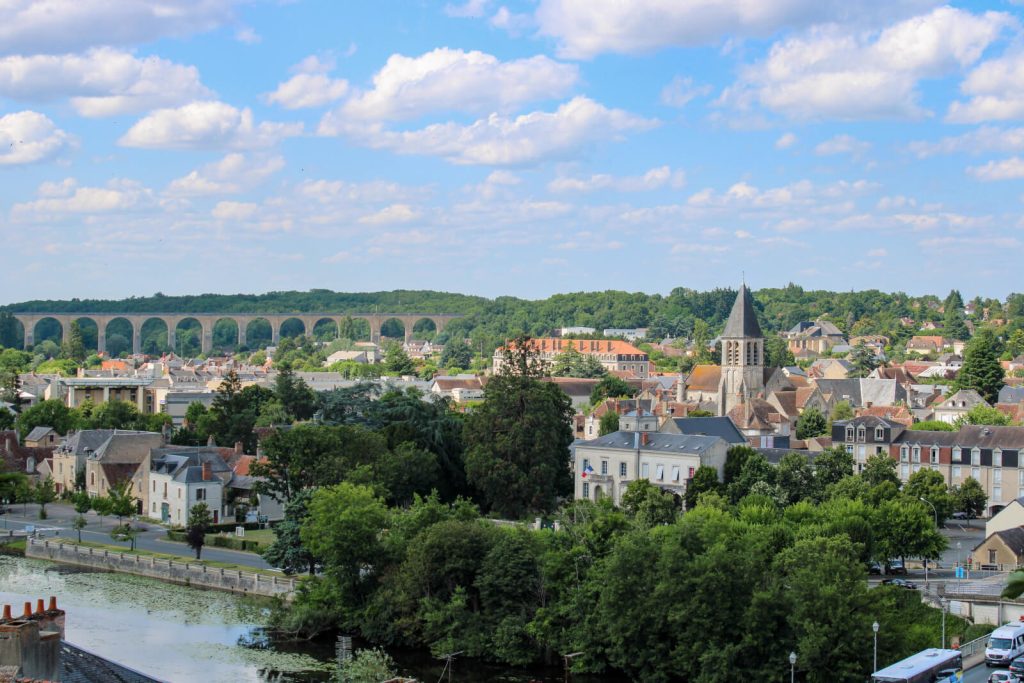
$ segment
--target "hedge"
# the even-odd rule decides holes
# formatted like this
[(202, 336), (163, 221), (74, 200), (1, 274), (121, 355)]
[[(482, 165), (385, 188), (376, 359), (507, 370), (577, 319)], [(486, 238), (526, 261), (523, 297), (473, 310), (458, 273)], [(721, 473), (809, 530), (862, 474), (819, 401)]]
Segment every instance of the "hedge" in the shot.
[[(256, 541), (230, 536), (224, 536), (213, 534), (209, 534), (205, 536), (205, 544), (209, 546), (259, 553), (260, 549), (260, 544)], [(167, 536), (168, 540), (180, 542), (187, 542), (186, 531), (167, 530)]]

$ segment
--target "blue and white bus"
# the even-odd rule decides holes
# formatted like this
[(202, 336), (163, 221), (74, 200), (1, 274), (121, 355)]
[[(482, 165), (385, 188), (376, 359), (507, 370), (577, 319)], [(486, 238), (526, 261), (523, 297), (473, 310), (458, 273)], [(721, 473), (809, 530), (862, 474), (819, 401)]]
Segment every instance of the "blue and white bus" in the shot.
[(957, 650), (930, 648), (880, 670), (872, 674), (872, 683), (961, 683), (963, 676), (962, 654)]

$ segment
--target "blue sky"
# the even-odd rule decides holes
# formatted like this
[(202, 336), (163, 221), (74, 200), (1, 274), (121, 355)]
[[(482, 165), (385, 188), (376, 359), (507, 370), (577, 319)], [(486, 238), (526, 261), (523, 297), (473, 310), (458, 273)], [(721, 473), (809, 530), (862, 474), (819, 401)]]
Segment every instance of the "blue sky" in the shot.
[(1024, 198), (1024, 19), (1021, 5), (1007, 2), (940, 4), (923, 0), (853, 3), (837, 0), (631, 0), (380, 2), (229, 0), (13, 0), (0, 6), (0, 233), (5, 241), (0, 300), (325, 288), (348, 292), (408, 288), (541, 297), (557, 292), (616, 288), (661, 293), (677, 287), (735, 286), (743, 271), (754, 288), (797, 283), (809, 288), (898, 290), (1002, 297), (1019, 287)]

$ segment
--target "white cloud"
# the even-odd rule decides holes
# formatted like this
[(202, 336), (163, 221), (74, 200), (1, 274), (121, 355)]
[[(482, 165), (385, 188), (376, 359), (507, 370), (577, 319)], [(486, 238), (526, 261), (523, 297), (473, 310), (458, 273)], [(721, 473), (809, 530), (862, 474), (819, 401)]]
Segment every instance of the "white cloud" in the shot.
[(60, 129), (47, 117), (40, 113), (28, 110), (0, 116), (0, 165), (16, 165), (32, 163), (51, 159), (71, 144), (72, 138), (64, 131)]
[(494, 56), (477, 51), (468, 52), (456, 49), (439, 48), (418, 57), (408, 57), (394, 53), (373, 77), (373, 89), (356, 93), (335, 113), (324, 120), (395, 120), (416, 118), (428, 113), (450, 111), (477, 113), (505, 112), (528, 102), (563, 96), (578, 80), (578, 66), (560, 63), (542, 55), (502, 63)]
[(970, 98), (964, 102), (952, 102), (946, 117), (947, 121), (957, 123), (976, 123), (982, 121), (1016, 119), (1024, 117), (1024, 53), (1018, 51), (982, 63), (970, 72), (961, 85), (961, 92)]
[(223, 201), (216, 204), (211, 213), (216, 218), (220, 220), (234, 220), (239, 221), (248, 219), (255, 215), (259, 208), (258, 204), (229, 201)]
[(156, 110), (134, 124), (118, 142), (120, 146), (162, 149), (246, 149), (272, 146), (284, 138), (301, 134), (302, 123), (285, 123), (263, 122), (256, 124), (249, 109), (240, 110), (225, 103), (214, 101), (192, 102), (179, 108)]
[(900, 17), (935, 4), (933, 0), (895, 0), (886, 3), (848, 2), (841, 0), (793, 0), (770, 2), (764, 0), (696, 1), (664, 0), (542, 0), (536, 14), (541, 34), (556, 38), (561, 56), (587, 59), (606, 52), (636, 54), (668, 46), (692, 46), (716, 44), (724, 37), (766, 37), (785, 27), (802, 27), (833, 21), (863, 25)]
[(235, 39), (243, 44), (252, 45), (262, 42), (262, 38), (252, 27), (244, 26), (238, 29), (235, 34)]
[(231, 153), (216, 162), (205, 165), (170, 183), (165, 194), (172, 196), (196, 196), (230, 194), (241, 192), (257, 185), (284, 167), (285, 163), (281, 156), (255, 158), (239, 153)]
[(989, 126), (983, 126), (958, 136), (951, 136), (945, 137), (936, 142), (920, 141), (911, 142), (908, 146), (909, 150), (921, 159), (926, 158), (939, 154), (949, 154), (963, 152), (975, 154), (988, 151), (1009, 151), (1024, 150), (1024, 128), (1001, 129)]
[(1024, 159), (1015, 156), (1010, 158), (997, 161), (993, 160), (981, 166), (967, 168), (967, 172), (980, 180), (989, 181), (1006, 180), (1024, 178)]
[(316, 56), (310, 56), (294, 68), (295, 75), (290, 79), (279, 84), (275, 91), (265, 96), (266, 101), (278, 104), (288, 109), (295, 109), (322, 106), (342, 98), (348, 93), (349, 83), (344, 79), (332, 79), (327, 75), (334, 67), (333, 62), (322, 60)]
[(861, 141), (847, 134), (839, 134), (832, 138), (818, 144), (815, 148), (815, 153), (820, 156), (843, 154), (849, 154), (857, 158), (871, 148), (871, 144), (864, 141)]
[(321, 259), (321, 262), (329, 264), (339, 263), (350, 260), (353, 256), (347, 251), (339, 251), (332, 255)]
[(407, 204), (392, 204), (372, 214), (360, 218), (359, 222), (364, 224), (375, 225), (380, 225), (399, 224), (409, 222), (418, 218), (420, 214)]
[(885, 248), (878, 248), (867, 251), (867, 256), (873, 258), (881, 258), (887, 256), (888, 252)]
[(777, 139), (774, 145), (776, 149), (787, 149), (793, 146), (798, 140), (797, 136), (791, 132), (785, 133)]
[(133, 45), (154, 41), (162, 37), (179, 37), (209, 30), (231, 20), (236, 0), (120, 0), (6, 0), (0, 4), (0, 51), (7, 53), (59, 53), (103, 45)]
[(633, 192), (659, 189), (667, 185), (675, 189), (685, 186), (685, 172), (681, 170), (672, 170), (668, 165), (651, 169), (641, 176), (623, 177), (617, 177), (607, 174), (596, 174), (586, 178), (557, 177), (548, 184), (548, 190), (555, 193), (574, 192), (589, 192), (602, 189), (610, 189), (626, 192)]
[(350, 134), (353, 141), (374, 148), (389, 149), (402, 154), (418, 154), (438, 156), (458, 164), (479, 164), (503, 166), (534, 164), (545, 160), (571, 157), (585, 144), (597, 141), (619, 140), (625, 132), (648, 130), (659, 123), (618, 109), (610, 109), (585, 97), (577, 97), (552, 112), (533, 112), (510, 118), (495, 114), (468, 125), (454, 123), (434, 124), (418, 130), (406, 131), (389, 131), (378, 125), (354, 128), (338, 128), (337, 122), (327, 117), (321, 122), (320, 131), (321, 135)]
[(72, 179), (67, 179), (59, 186), (52, 183), (44, 183), (39, 190), (39, 199), (29, 202), (15, 204), (12, 208), (12, 217), (16, 220), (34, 219), (45, 220), (46, 216), (58, 214), (88, 214), (107, 213), (134, 209), (154, 205), (152, 192), (136, 181), (124, 179), (113, 179), (104, 187), (81, 187)]
[(72, 104), (81, 115), (92, 117), (107, 116), (145, 111), (158, 107), (180, 104), (194, 99), (207, 97), (212, 93), (201, 83), (196, 67), (181, 65), (153, 56), (140, 59), (127, 52), (111, 48), (96, 48), (82, 54), (20, 56), (16, 55), (0, 58), (0, 95), (13, 99), (44, 101), (70, 96)]
[(511, 11), (505, 6), (501, 6), (490, 19), (488, 23), (492, 27), (505, 31), (513, 36), (518, 36), (535, 25), (532, 15), (523, 13), (516, 13)]
[(774, 44), (765, 60), (742, 69), (739, 81), (725, 91), (719, 102), (744, 109), (756, 104), (797, 119), (832, 118), (849, 120), (897, 117), (920, 117), (927, 113), (918, 103), (917, 83), (922, 79), (939, 77), (974, 63), (1006, 27), (1017, 24), (1008, 14), (993, 12), (976, 14), (949, 7), (940, 7), (927, 14), (896, 23), (877, 34), (853, 33), (837, 26), (816, 27), (803, 35)]
[(695, 85), (692, 78), (688, 77), (676, 76), (671, 82), (662, 89), (660, 97), (662, 103), (674, 107), (683, 107), (692, 100), (698, 97), (702, 97), (708, 95), (712, 89), (710, 85)]
[(454, 4), (450, 3), (445, 5), (444, 12), (447, 16), (455, 18), (480, 18), (484, 16), (491, 1), (492, 0), (467, 0), (461, 4)]

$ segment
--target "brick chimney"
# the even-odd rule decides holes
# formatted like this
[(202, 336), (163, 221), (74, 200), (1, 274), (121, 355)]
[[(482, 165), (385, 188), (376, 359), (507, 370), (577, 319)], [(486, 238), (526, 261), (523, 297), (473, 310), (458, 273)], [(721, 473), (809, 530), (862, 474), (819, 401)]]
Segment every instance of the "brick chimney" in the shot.
[(13, 669), (15, 679), (20, 679), (60, 681), (61, 677), (60, 653), (64, 630), (65, 612), (56, 608), (56, 598), (51, 597), (49, 609), (43, 609), (43, 600), (37, 601), (37, 610), (33, 613), (30, 601), (25, 603), (24, 614), (17, 618), (13, 618), (11, 605), (4, 605), (0, 622), (0, 669)]
[(648, 445), (649, 439), (649, 433), (645, 431), (641, 433), (641, 445), (644, 446)]
[(209, 462), (202, 462), (202, 481), (210, 481), (212, 477), (212, 472), (211, 467)]
[(243, 454), (244, 451), (243, 446), (243, 442), (241, 441), (236, 441), (234, 445), (234, 452), (237, 454)]

